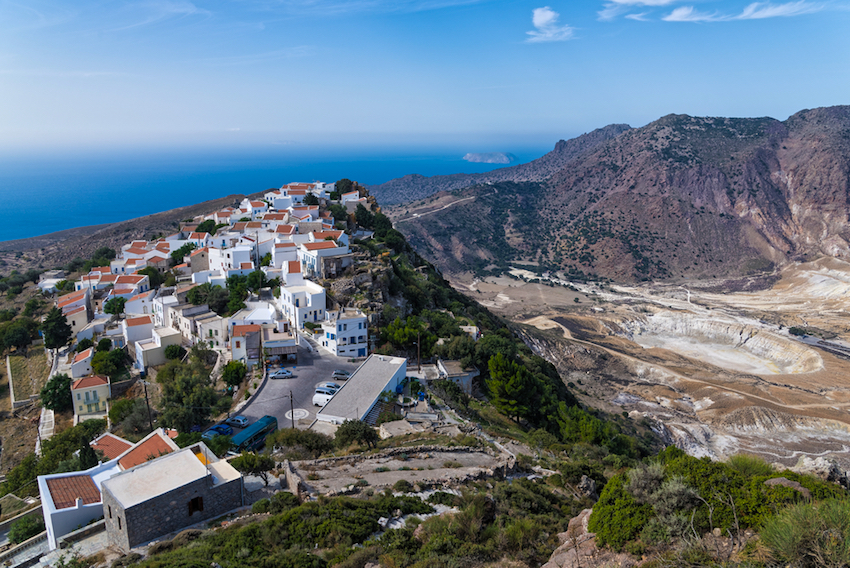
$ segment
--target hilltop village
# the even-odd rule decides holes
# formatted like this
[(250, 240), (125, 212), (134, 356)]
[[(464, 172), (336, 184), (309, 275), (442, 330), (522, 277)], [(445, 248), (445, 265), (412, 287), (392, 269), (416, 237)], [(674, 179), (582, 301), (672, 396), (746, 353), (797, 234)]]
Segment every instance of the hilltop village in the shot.
[[(116, 251), (105, 247), (53, 271), (0, 278), (9, 299), (36, 289), (20, 313), (11, 308), (0, 311), (12, 412), (5, 416), (22, 431), (37, 423), (34, 453), (6, 428), (1, 450), (20, 452), (0, 484), (0, 561), (9, 566), (229, 566), (356, 567), (713, 565), (767, 566), (782, 554), (782, 542), (755, 534), (770, 522), (788, 523), (785, 507), (844, 504), (847, 476), (828, 464), (816, 476), (788, 470), (745, 455), (723, 463), (692, 457), (664, 440), (648, 414), (599, 412), (581, 379), (569, 380), (535, 351), (539, 338), (530, 327), (510, 325), (446, 283), (439, 271), (411, 248), (366, 189), (347, 179), (332, 183), (293, 183), (178, 224), (174, 233), (132, 240)], [(576, 370), (602, 354), (581, 346), (570, 354)]]

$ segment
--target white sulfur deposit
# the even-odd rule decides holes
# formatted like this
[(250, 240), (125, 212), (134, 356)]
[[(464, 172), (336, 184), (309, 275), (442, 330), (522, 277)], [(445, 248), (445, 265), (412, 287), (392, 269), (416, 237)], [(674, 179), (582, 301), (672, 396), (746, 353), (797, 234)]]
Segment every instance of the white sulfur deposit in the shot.
[(817, 371), (823, 367), (823, 361), (816, 351), (804, 345), (789, 340), (757, 327), (736, 322), (713, 319), (684, 312), (664, 311), (642, 319), (622, 323), (628, 338), (645, 348), (663, 348), (722, 368), (759, 375), (768, 374), (793, 374)]

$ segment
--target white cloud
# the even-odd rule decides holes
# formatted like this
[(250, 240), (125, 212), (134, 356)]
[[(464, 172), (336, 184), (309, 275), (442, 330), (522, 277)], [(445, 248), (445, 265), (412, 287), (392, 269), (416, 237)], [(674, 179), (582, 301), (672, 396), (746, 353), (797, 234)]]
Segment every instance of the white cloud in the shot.
[[(598, 19), (602, 21), (610, 21), (636, 7), (663, 7), (671, 4), (679, 0), (611, 0), (603, 5), (603, 9), (597, 12)], [(626, 15), (627, 18), (646, 22), (645, 13), (631, 14)]]
[(705, 22), (718, 21), (728, 19), (728, 17), (721, 16), (716, 13), (711, 14), (709, 13), (697, 11), (694, 7), (687, 6), (674, 9), (670, 14), (662, 18), (664, 21), (675, 22)]
[(568, 25), (559, 25), (559, 14), (547, 6), (540, 8), (533, 9), (532, 23), (537, 30), (526, 32), (530, 37), (526, 40), (529, 42), (544, 42), (563, 41), (572, 39), (575, 29)]
[(777, 17), (792, 17), (817, 12), (825, 7), (821, 4), (810, 3), (804, 0), (782, 4), (773, 4), (769, 2), (756, 2), (749, 5), (738, 15), (727, 15), (716, 13), (701, 12), (690, 6), (679, 7), (663, 18), (664, 21), (679, 22), (714, 22), (740, 20), (763, 19)]
[(644, 12), (642, 13), (632, 14), (628, 14), (624, 17), (630, 19), (637, 21), (648, 21), (648, 18), (646, 18), (648, 12)]
[(748, 5), (736, 19), (760, 19), (776, 17), (789, 17), (812, 13), (822, 10), (823, 6), (819, 4), (814, 4), (802, 0), (800, 1), (774, 5), (769, 2), (756, 2)]

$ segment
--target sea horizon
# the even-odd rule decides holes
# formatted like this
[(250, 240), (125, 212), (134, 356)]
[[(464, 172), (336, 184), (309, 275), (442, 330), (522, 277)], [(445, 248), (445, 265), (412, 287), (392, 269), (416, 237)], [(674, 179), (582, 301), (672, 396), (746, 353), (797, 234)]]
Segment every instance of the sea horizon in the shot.
[[(484, 149), (455, 147), (401, 148), (264, 148), (258, 149), (192, 148), (136, 151), (125, 149), (70, 152), (31, 152), (0, 156), (0, 200), (6, 221), (0, 227), (0, 242), (35, 237), (77, 227), (114, 223), (234, 194), (252, 194), (293, 182), (323, 181), (329, 183), (347, 178), (365, 185), (375, 185), (410, 174), (429, 176), (462, 173), (480, 173), (531, 161), (551, 150), (554, 142), (536, 147)], [(512, 154), (518, 159), (510, 164), (475, 163), (462, 159), (466, 152), (498, 151)]]

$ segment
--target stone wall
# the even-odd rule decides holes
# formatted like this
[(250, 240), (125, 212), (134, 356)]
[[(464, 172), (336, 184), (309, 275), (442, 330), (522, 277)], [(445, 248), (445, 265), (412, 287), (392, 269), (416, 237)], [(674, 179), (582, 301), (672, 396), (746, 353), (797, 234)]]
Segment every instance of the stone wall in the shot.
[(285, 487), (292, 493), (301, 499), (301, 485), (302, 481), (289, 460), (285, 460), (279, 467), (283, 472), (279, 477), (281, 483), (281, 487)]
[[(105, 485), (102, 493), (105, 519), (109, 545), (114, 546), (126, 554), (131, 548), (166, 534), (223, 514), (242, 505), (242, 477), (211, 488), (210, 477), (205, 477), (163, 494), (155, 497), (124, 510)], [(203, 510), (189, 514), (189, 504), (191, 500), (200, 496), (203, 501)]]
[(122, 396), (138, 381), (139, 377), (138, 375), (133, 375), (130, 379), (123, 381), (115, 383), (111, 383), (110, 387), (111, 389), (111, 398), (114, 399), (120, 398)]

